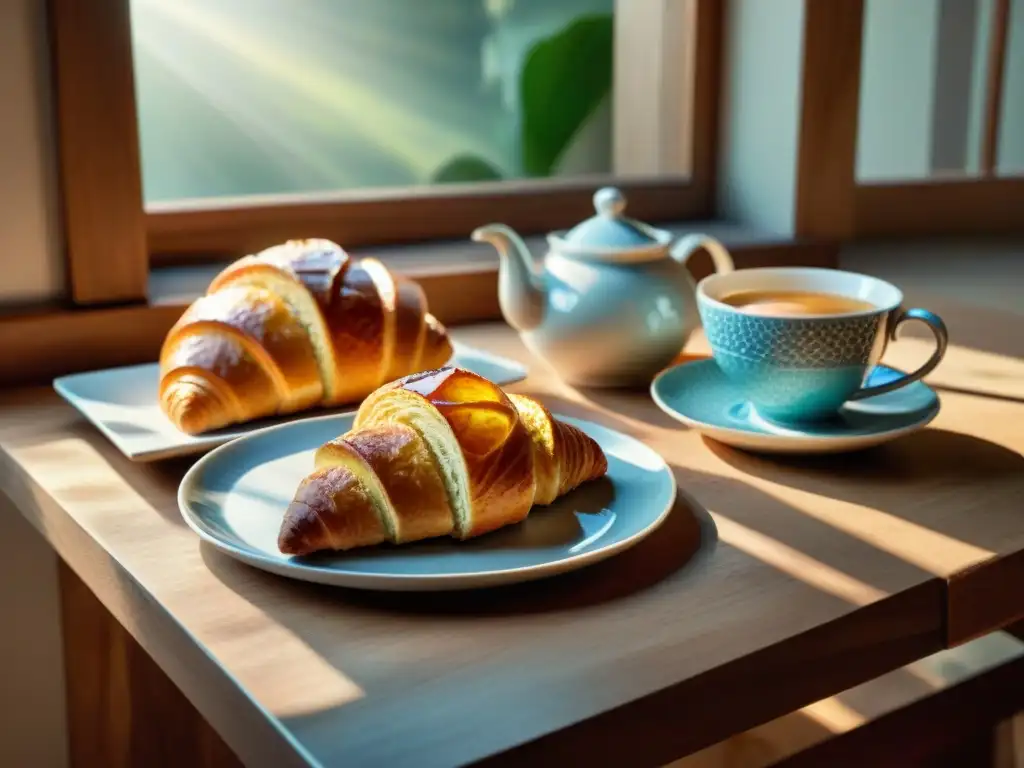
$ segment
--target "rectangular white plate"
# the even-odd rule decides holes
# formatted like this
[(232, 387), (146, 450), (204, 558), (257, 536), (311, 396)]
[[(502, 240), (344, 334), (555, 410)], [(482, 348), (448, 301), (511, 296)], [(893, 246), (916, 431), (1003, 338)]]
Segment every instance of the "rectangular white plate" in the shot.
[[(250, 422), (201, 435), (188, 435), (177, 429), (164, 415), (158, 403), (159, 367), (158, 362), (76, 374), (58, 378), (53, 383), (56, 391), (91, 422), (131, 461), (147, 462), (171, 457), (202, 454), (222, 444), (263, 427), (308, 417), (354, 410), (353, 406), (333, 410), (317, 409), (283, 417)], [(500, 385), (513, 383), (526, 377), (526, 367), (514, 361), (454, 341), (455, 355), (451, 364), (468, 369)]]

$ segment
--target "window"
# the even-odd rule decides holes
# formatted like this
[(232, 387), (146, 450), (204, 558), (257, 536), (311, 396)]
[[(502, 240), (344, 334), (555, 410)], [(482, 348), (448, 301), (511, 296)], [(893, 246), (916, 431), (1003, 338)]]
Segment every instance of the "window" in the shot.
[(857, 178), (865, 182), (938, 177), (1010, 176), (1024, 172), (1024, 62), (1024, 1), (955, 0), (917, 4), (869, 0), (865, 3), (857, 163)]
[(711, 215), (720, 0), (376, 0), (110, 0), (104, 3), (52, 0), (62, 170), (73, 294), (80, 303), (144, 297), (148, 262), (235, 257), (289, 237), (321, 235), (351, 246), (439, 238), (463, 238), (478, 224), (500, 219), (526, 231), (542, 232), (588, 214), (594, 187), (613, 179), (629, 193), (631, 213), (650, 220), (679, 219)]
[(611, 173), (613, 0), (327, 0), (297, 3), (271, 0), (131, 0), (132, 34), (145, 201), (156, 202), (188, 198), (418, 186), (438, 183)]
[(1019, 231), (1024, 203), (1024, 179), (1021, 175), (1024, 84), (1019, 63), (1024, 52), (1024, 0), (930, 0), (914, 4), (880, 0), (808, 0), (804, 58), (804, 105), (802, 118), (801, 183), (798, 193), (798, 233), (841, 238), (968, 234)]

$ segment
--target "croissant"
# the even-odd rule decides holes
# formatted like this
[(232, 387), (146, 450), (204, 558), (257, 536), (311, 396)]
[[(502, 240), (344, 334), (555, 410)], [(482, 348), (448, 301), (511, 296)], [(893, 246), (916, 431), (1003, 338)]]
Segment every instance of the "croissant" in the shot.
[(375, 258), (352, 259), (336, 243), (319, 239), (289, 241), (241, 259), (224, 269), (211, 283), (206, 294), (192, 304), (167, 335), (161, 351), (159, 399), (164, 412), (178, 428), (188, 433), (199, 433), (239, 422), (316, 407), (358, 402), (384, 382), (418, 371), (434, 369), (448, 362), (453, 350), (445, 328), (428, 312), (424, 293), (416, 283), (393, 274)]
[(301, 483), (284, 517), (277, 544), (284, 554), (302, 555), (321, 550), (345, 550), (387, 542), (398, 544), (445, 535), (464, 540), (524, 520), (534, 504), (546, 505), (583, 483), (606, 474), (607, 459), (596, 442), (580, 430), (553, 418), (544, 406), (528, 396), (505, 394), (497, 385), (464, 369), (445, 368), (409, 376), (376, 389), (360, 406), (352, 430), (320, 447), (315, 454), (315, 471)]

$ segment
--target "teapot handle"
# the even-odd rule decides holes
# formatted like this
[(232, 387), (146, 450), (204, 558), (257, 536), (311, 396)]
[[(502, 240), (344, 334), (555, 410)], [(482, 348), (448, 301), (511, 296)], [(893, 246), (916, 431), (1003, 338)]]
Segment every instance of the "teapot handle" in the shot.
[(723, 244), (711, 236), (700, 234), (691, 234), (680, 239), (672, 247), (670, 253), (675, 260), (684, 265), (692, 255), (702, 248), (707, 250), (712, 259), (716, 273), (722, 274), (731, 272), (735, 269), (732, 257)]

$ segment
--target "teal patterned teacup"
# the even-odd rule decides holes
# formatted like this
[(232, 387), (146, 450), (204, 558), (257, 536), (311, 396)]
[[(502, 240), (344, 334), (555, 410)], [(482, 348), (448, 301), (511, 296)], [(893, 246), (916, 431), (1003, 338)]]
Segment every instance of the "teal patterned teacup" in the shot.
[[(947, 333), (941, 318), (924, 309), (902, 309), (903, 295), (894, 285), (873, 277), (843, 271), (812, 268), (762, 268), (714, 275), (702, 280), (697, 289), (698, 307), (715, 362), (730, 380), (741, 387), (760, 416), (780, 422), (816, 421), (834, 416), (845, 403), (888, 392), (922, 378), (937, 366), (946, 351)], [(833, 294), (869, 303), (872, 309), (831, 315), (758, 316), (754, 307), (739, 309), (720, 300), (727, 296), (744, 291), (802, 291)], [(863, 386), (901, 324), (910, 318), (925, 322), (935, 335), (937, 347), (930, 359), (916, 371), (879, 386)]]

